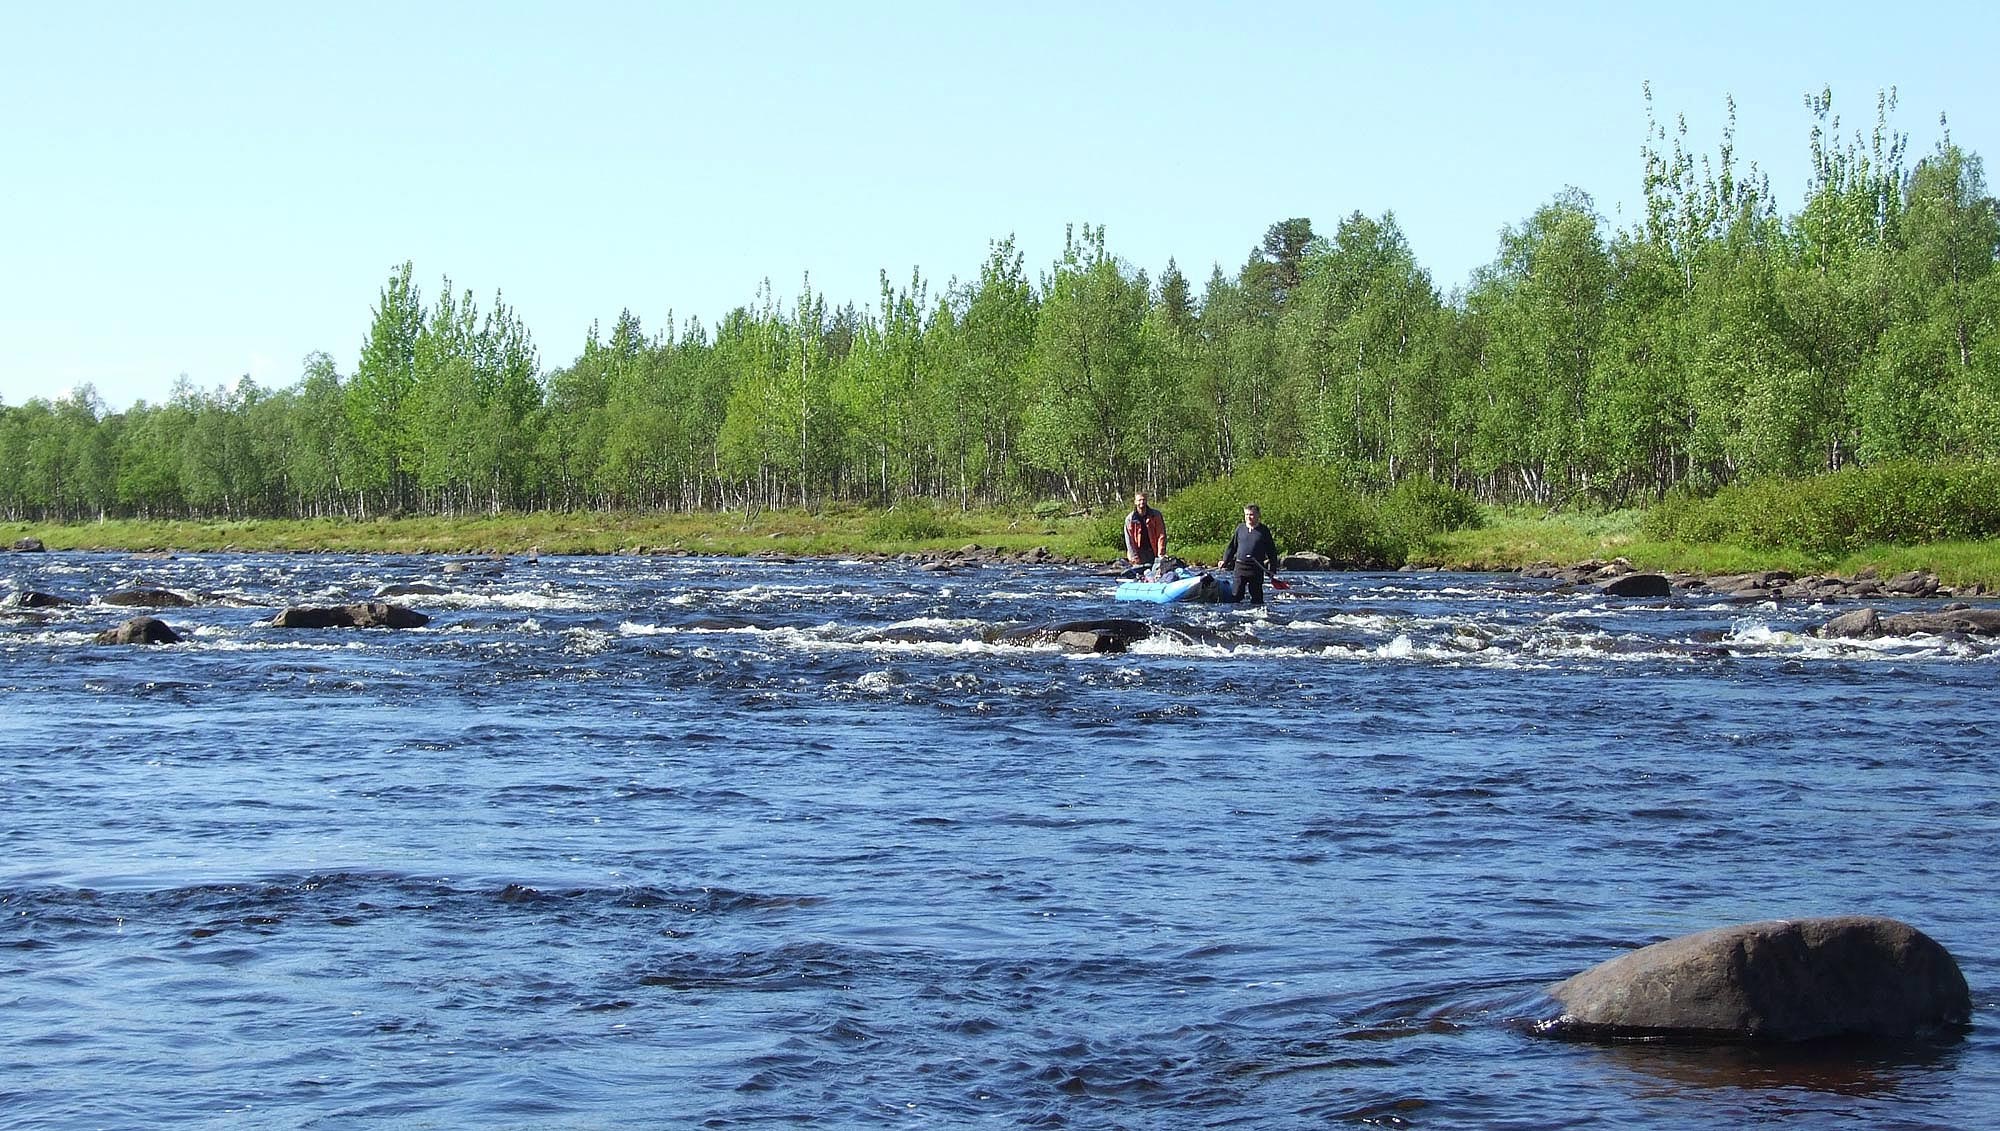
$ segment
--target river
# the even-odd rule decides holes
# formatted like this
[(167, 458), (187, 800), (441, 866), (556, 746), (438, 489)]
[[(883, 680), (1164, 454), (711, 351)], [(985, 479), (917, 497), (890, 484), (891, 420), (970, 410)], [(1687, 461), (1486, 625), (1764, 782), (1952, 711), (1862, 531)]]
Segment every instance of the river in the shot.
[[(2000, 1124), (2000, 789), (1996, 789), (2000, 646), (1964, 639), (1818, 640), (1802, 631), (1842, 607), (1604, 598), (1506, 574), (1304, 575), (1269, 606), (1140, 606), (1157, 631), (1126, 655), (1083, 655), (1008, 638), (1017, 629), (1133, 613), (1089, 570), (1020, 566), (931, 573), (904, 564), (650, 557), (471, 560), (403, 556), (58, 554), (0, 559), (0, 588), (90, 597), (143, 583), (198, 600), (158, 614), (189, 640), (156, 648), (96, 646), (91, 636), (136, 612), (95, 603), (0, 618), (0, 1127), (1004, 1127), (1105, 1128), (1975, 1126)], [(1942, 1045), (1762, 1051), (1566, 1045), (1530, 1035), (1545, 985), (1641, 944), (1730, 922), (1850, 911), (1895, 916), (1953, 952), (1973, 989), (1974, 1028)], [(415, 630), (284, 630), (264, 624), (280, 605), (346, 603), (404, 581), (443, 591), (398, 599), (434, 618)]]

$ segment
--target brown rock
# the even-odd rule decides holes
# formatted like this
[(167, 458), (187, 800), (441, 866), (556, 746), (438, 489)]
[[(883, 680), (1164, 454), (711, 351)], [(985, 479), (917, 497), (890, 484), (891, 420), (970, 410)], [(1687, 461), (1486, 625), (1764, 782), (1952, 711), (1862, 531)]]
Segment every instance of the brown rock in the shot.
[(175, 630), (156, 618), (143, 616), (130, 619), (112, 629), (99, 633), (94, 640), (99, 644), (138, 644), (142, 645), (179, 643), (183, 639)]
[(73, 606), (82, 603), (71, 598), (34, 590), (23, 590), (16, 593), (9, 599), (8, 604), (17, 608), (47, 608)]
[(1815, 634), (1823, 638), (1849, 638), (1868, 639), (1881, 635), (1881, 623), (1879, 613), (1871, 607), (1854, 610), (1835, 617), (1820, 627)]
[(1883, 635), (1904, 636), (1920, 634), (1940, 635), (1957, 634), (1988, 636), (2000, 635), (2000, 609), (1986, 608), (1966, 608), (1948, 611), (1903, 613), (1881, 618), (1881, 631)]
[(399, 629), (420, 627), (431, 620), (427, 615), (401, 606), (378, 601), (371, 601), (348, 606), (328, 607), (296, 606), (282, 610), (269, 622), (273, 627), (290, 628), (378, 627)]
[(1672, 583), (1664, 575), (1652, 573), (1626, 573), (1597, 585), (1598, 591), (1608, 596), (1641, 598), (1652, 597), (1667, 597), (1672, 595)]
[(195, 603), (188, 598), (172, 591), (156, 588), (136, 588), (103, 593), (98, 599), (101, 603), (115, 606), (163, 607), (190, 607)]
[(1971, 1016), (1968, 986), (1954, 959), (1940, 944), (1906, 924), (1880, 917), (1846, 916), (1761, 922), (1716, 929), (1658, 943), (1605, 962), (1550, 988), (1563, 1013), (1536, 1026), (1542, 1034), (1580, 1040), (1797, 1041), (1836, 1037), (1910, 1038), (1965, 1025)]

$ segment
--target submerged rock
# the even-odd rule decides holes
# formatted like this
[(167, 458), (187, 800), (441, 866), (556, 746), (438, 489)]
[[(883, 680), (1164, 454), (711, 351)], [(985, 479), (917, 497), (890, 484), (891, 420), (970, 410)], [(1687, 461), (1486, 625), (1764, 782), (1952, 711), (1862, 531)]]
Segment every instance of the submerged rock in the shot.
[(115, 606), (164, 607), (190, 607), (195, 603), (187, 597), (169, 590), (157, 588), (134, 588), (105, 593), (98, 598), (101, 603)]
[(377, 601), (372, 601), (345, 606), (327, 607), (295, 606), (282, 610), (269, 622), (273, 627), (290, 628), (380, 627), (397, 629), (421, 627), (429, 622), (429, 616), (406, 607)]
[(7, 602), (9, 606), (17, 608), (48, 608), (72, 606), (83, 603), (69, 597), (32, 590), (21, 590), (12, 595)]
[(431, 583), (423, 582), (412, 582), (408, 583), (390, 583), (379, 586), (373, 593), (373, 597), (378, 598), (418, 595), (435, 596), (449, 593), (448, 589)]
[(1129, 646), (1131, 640), (1115, 634), (1098, 631), (1073, 630), (1058, 633), (1055, 638), (1056, 643), (1068, 650), (1095, 653), (1112, 653), (1125, 651)]
[(1657, 943), (1600, 964), (1549, 988), (1563, 1014), (1536, 1027), (1544, 1035), (1590, 1041), (1786, 1042), (1838, 1037), (1912, 1038), (1964, 1025), (1970, 1017), (1969, 989), (1955, 961), (1943, 947), (1916, 929), (1890, 918), (1841, 916), (1760, 922), (1720, 928)]
[(1131, 644), (1149, 637), (1154, 630), (1146, 622), (1127, 619), (1108, 619), (1068, 623), (1046, 628), (1020, 630), (1006, 635), (1001, 639), (1027, 643), (1054, 643), (1069, 650), (1096, 653), (1117, 653), (1126, 651)]
[(143, 616), (133, 618), (116, 627), (100, 633), (94, 638), (97, 644), (138, 644), (143, 645), (179, 643), (184, 638), (172, 628), (156, 618)]

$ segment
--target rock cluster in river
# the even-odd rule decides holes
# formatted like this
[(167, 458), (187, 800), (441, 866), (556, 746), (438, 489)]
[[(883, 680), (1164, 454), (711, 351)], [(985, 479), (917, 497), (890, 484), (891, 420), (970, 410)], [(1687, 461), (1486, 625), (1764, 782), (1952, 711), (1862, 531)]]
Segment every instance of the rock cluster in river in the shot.
[(1922, 634), (1937, 636), (1953, 635), (2000, 636), (2000, 608), (1972, 608), (1955, 604), (1939, 611), (1923, 611), (1883, 615), (1871, 607), (1865, 607), (1834, 617), (1815, 630), (1817, 636), (1833, 639), (1871, 639), (1884, 636), (1904, 637)]
[(408, 628), (421, 627), (429, 622), (429, 616), (406, 607), (380, 601), (371, 601), (342, 606), (293, 606), (282, 610), (271, 619), (270, 625), (282, 628)]
[[(1557, 581), (1569, 586), (1605, 589), (1633, 577), (1662, 578), (1668, 592), (1647, 595), (1683, 594), (1743, 601), (1799, 601), (1822, 602), (1861, 599), (1988, 596), (1983, 586), (1944, 587), (1930, 571), (1914, 570), (1884, 579), (1871, 569), (1849, 578), (1836, 575), (1800, 575), (1781, 570), (1719, 575), (1641, 573), (1623, 558), (1607, 561), (1593, 560), (1562, 568), (1545, 562), (1520, 570), (1523, 576)], [(1657, 590), (1660, 583), (1647, 581), (1648, 590)]]
[(1913, 1038), (1950, 1030), (1970, 1020), (1970, 994), (1958, 965), (1944, 947), (1911, 926), (1892, 919), (1867, 916), (1836, 916), (1760, 922), (1719, 928), (1661, 942), (1609, 960), (1549, 988), (1549, 995), (1562, 1009), (1561, 1015), (1536, 1025), (1542, 1034), (1581, 1040), (1632, 1040), (1793, 1042), (1831, 1038)]
[(106, 605), (149, 607), (190, 607), (196, 604), (193, 600), (179, 593), (161, 588), (134, 588), (108, 592), (100, 595), (97, 600)]

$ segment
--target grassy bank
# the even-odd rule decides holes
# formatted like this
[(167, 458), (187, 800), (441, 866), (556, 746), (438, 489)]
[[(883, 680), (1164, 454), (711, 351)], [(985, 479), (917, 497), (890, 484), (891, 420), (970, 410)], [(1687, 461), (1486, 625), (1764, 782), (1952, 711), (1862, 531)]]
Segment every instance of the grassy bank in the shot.
[(1870, 568), (1885, 576), (1918, 569), (1930, 570), (1949, 586), (1978, 584), (2000, 589), (2000, 540), (1938, 542), (1915, 545), (1873, 545), (1838, 554), (1816, 555), (1798, 551), (1749, 547), (1728, 543), (1687, 543), (1650, 538), (1643, 534), (1640, 511), (1622, 511), (1604, 515), (1544, 515), (1540, 513), (1493, 511), (1482, 529), (1453, 531), (1433, 538), (1414, 564), (1461, 569), (1515, 569), (1543, 562), (1562, 564), (1623, 557), (1640, 569), (1671, 573), (1726, 574), (1772, 570), (1852, 576)]
[[(887, 512), (854, 509), (713, 514), (540, 514), (357, 521), (102, 522), (68, 525), (0, 524), (0, 546), (24, 537), (39, 538), (51, 550), (142, 551), (236, 551), (488, 554), (592, 554), (674, 551), (737, 556), (774, 552), (798, 556), (939, 551), (974, 544), (1009, 552), (1044, 547), (1056, 554), (1103, 562), (1115, 558), (1116, 515), (1038, 515), (1022, 510), (930, 511), (919, 509)], [(1832, 557), (1715, 543), (1691, 544), (1650, 539), (1643, 534), (1639, 512), (1547, 516), (1537, 512), (1491, 511), (1483, 527), (1432, 536), (1411, 564), (1452, 569), (1508, 570), (1543, 562), (1563, 564), (1622, 556), (1644, 570), (1717, 574), (1769, 569), (1852, 575), (1870, 567), (1885, 575), (1928, 568), (1947, 584), (2000, 587), (2000, 540), (1869, 547)], [(1222, 545), (1171, 540), (1171, 551), (1194, 562), (1214, 562)], [(1282, 538), (1282, 516), (1271, 516)], [(1171, 530), (1175, 510), (1166, 505)]]
[(895, 553), (956, 548), (970, 543), (1010, 551), (1046, 546), (1051, 552), (1110, 559), (1111, 549), (1088, 547), (1095, 525), (1086, 517), (1043, 517), (1016, 511), (922, 512), (918, 515), (848, 509), (811, 513), (793, 510), (716, 514), (545, 513), (449, 518), (432, 517), (370, 520), (254, 520), (219, 522), (113, 520), (72, 525), (0, 524), (0, 545), (26, 537), (39, 538), (50, 550), (207, 552), (230, 551), (492, 554), (593, 554), (674, 551), (739, 556), (768, 552), (803, 555), (873, 552)]

